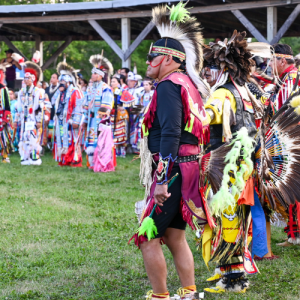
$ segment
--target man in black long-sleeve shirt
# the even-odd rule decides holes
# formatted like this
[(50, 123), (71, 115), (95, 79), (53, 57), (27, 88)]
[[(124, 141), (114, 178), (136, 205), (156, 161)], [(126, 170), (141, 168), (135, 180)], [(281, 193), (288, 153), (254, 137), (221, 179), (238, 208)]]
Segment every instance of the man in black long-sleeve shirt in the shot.
[[(154, 22), (163, 38), (157, 41), (151, 48), (147, 58), (147, 76), (156, 80), (158, 83), (151, 102), (145, 112), (142, 128), (143, 140), (141, 144), (141, 167), (147, 192), (146, 203), (140, 222), (150, 215), (156, 203), (158, 207), (152, 216), (158, 231), (151, 240), (147, 234), (138, 233), (133, 236), (136, 244), (142, 251), (146, 270), (153, 289), (147, 295), (147, 299), (151, 300), (162, 299), (170, 299), (166, 281), (167, 273), (166, 263), (161, 246), (163, 241), (171, 251), (182, 286), (177, 292), (181, 299), (195, 299), (196, 293), (193, 256), (185, 237), (185, 230), (187, 222), (193, 229), (193, 216), (197, 217), (199, 224), (207, 224), (206, 209), (199, 191), (199, 172), (198, 155), (200, 151), (199, 145), (206, 142), (208, 126), (203, 122), (206, 116), (202, 100), (196, 86), (206, 90), (197, 73), (201, 66), (201, 37), (199, 25), (195, 19), (186, 17), (183, 28), (179, 20), (167, 21), (167, 7), (154, 8)], [(178, 172), (178, 176), (168, 189), (168, 182)], [(182, 33), (180, 41), (176, 39), (180, 30)], [(148, 159), (149, 155), (153, 158), (155, 165)]]

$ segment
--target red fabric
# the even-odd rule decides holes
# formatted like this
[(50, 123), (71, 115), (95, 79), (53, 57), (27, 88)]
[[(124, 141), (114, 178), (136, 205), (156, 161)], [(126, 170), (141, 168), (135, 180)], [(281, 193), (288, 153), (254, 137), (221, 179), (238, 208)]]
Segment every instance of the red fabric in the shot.
[(247, 181), (245, 187), (242, 192), (238, 201), (238, 205), (242, 205), (243, 204), (247, 205), (254, 206), (254, 181), (253, 177), (250, 177)]
[(300, 204), (297, 200), (296, 203), (296, 211), (297, 225), (299, 231), (300, 228)]
[(3, 70), (0, 70), (0, 84), (5, 85), (4, 82), (4, 76), (5, 78)]
[(116, 150), (114, 146), (113, 151), (113, 164), (115, 168), (117, 165), (116, 154)]
[(293, 226), (293, 205), (289, 205), (289, 223), (291, 238), (295, 238), (295, 236)]
[(196, 230), (196, 228), (192, 220), (193, 215), (187, 207), (184, 200), (182, 198), (181, 200), (180, 207), (180, 211), (183, 219), (191, 228), (192, 230)]
[[(192, 112), (190, 106), (189, 101), (189, 97), (191, 97), (198, 108), (199, 113), (204, 119), (206, 116), (204, 105), (199, 92), (194, 85), (188, 76), (182, 73), (175, 72), (171, 74), (158, 83), (159, 84), (164, 81), (168, 80), (171, 81), (177, 85), (181, 85), (181, 95), (183, 106), (184, 116), (184, 120), (189, 126)], [(192, 133), (194, 135), (199, 139), (199, 143), (209, 143), (209, 126), (203, 127), (200, 119), (194, 114), (195, 118)], [(154, 120), (157, 106), (157, 91), (155, 90), (150, 106), (148, 110), (145, 115), (143, 122), (147, 129), (150, 129)]]
[(208, 204), (206, 199), (205, 196), (203, 188), (202, 187), (199, 189), (202, 199), (203, 199), (204, 209), (205, 213), (207, 217), (207, 221), (211, 229), (215, 228), (216, 226), (216, 225), (212, 216), (208, 208)]
[[(155, 89), (149, 108), (144, 117), (144, 118), (143, 122), (147, 129), (150, 129), (154, 120), (157, 107), (157, 92)], [(142, 133), (143, 135), (143, 130)]]
[(67, 115), (66, 120), (67, 121), (71, 118), (73, 111), (76, 106), (76, 101), (77, 99), (81, 99), (80, 96), (80, 92), (77, 90), (76, 90), (72, 92), (68, 105)]
[(59, 161), (59, 166), (67, 166), (78, 167), (82, 167), (82, 156), (80, 155), (78, 161), (74, 161), (74, 157), (75, 149), (73, 138), (72, 139), (71, 144), (68, 149), (67, 153), (62, 155), (62, 159), (60, 163)]
[(7, 123), (10, 123), (11, 121), (11, 112), (9, 111), (4, 111), (3, 121)]
[(262, 81), (266, 83), (272, 83), (272, 81), (267, 79), (263, 77), (257, 73), (253, 73), (253, 76)]

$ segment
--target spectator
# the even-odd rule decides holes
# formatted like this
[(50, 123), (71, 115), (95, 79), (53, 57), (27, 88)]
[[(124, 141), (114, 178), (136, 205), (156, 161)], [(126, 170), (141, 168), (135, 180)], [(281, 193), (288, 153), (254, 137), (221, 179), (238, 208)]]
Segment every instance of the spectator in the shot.
[(124, 67), (124, 68), (121, 69), (120, 74), (120, 75), (124, 75), (125, 77), (125, 81), (127, 82), (128, 73), (130, 72), (129, 68)]
[(42, 81), (42, 89), (46, 90), (47, 87), (49, 87), (49, 85), (46, 81)]
[(6, 68), (6, 76), (7, 88), (14, 89), (15, 85), (16, 75), (16, 68), (19, 68), (17, 69), (22, 70), (22, 68), (19, 63), (12, 58), (12, 55), (14, 51), (11, 49), (9, 49), (5, 51), (6, 55), (6, 58), (1, 59), (1, 63), (7, 62), (11, 64), (11, 67)]
[(126, 77), (125, 76), (121, 74), (119, 78), (121, 83), (121, 87), (124, 89), (127, 89), (128, 87), (126, 84)]
[(15, 122), (15, 121), (16, 105), (17, 101), (15, 93), (12, 89), (9, 89), (10, 106), (13, 122)]
[(48, 95), (49, 101), (50, 101), (52, 105), (51, 112), (50, 120), (53, 120), (54, 115), (55, 111), (55, 104), (53, 100), (52, 102), (52, 97), (54, 101), (54, 99), (53, 97), (58, 88), (58, 75), (57, 73), (53, 73), (50, 80), (50, 86), (45, 89), (46, 94)]
[(88, 84), (87, 80), (86, 80), (82, 78), (80, 78), (79, 81), (79, 85), (81, 89), (82, 92), (85, 93), (87, 88)]

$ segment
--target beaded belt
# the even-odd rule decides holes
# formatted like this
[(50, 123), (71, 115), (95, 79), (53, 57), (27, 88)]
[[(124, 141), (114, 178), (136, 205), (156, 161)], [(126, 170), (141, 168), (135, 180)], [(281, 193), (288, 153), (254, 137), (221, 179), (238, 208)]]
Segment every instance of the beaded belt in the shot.
[(199, 158), (200, 157), (199, 154), (195, 154), (197, 155), (183, 156), (177, 157), (177, 160), (176, 158), (175, 163), (182, 163), (194, 161), (197, 161)]

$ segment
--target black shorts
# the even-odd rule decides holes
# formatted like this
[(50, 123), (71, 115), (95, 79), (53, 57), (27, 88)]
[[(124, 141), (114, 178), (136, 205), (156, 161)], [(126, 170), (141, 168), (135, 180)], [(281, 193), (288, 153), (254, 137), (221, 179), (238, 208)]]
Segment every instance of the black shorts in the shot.
[(182, 178), (179, 166), (173, 166), (170, 178), (177, 173), (179, 174), (178, 176), (172, 185), (167, 191), (172, 194), (164, 203), (160, 208), (163, 211), (159, 214), (154, 213), (153, 218), (154, 221), (158, 230), (158, 233), (155, 238), (159, 238), (163, 237), (167, 228), (173, 228), (183, 230), (186, 228), (186, 223), (183, 219), (180, 211), (181, 193), (181, 188)]

